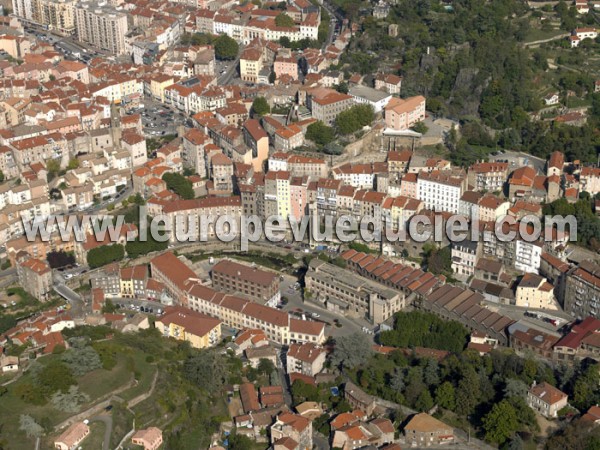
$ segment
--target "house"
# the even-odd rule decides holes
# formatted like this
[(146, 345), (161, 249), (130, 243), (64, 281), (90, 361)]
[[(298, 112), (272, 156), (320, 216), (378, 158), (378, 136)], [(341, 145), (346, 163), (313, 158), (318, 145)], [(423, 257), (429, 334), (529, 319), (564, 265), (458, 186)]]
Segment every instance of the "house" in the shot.
[(560, 410), (568, 405), (568, 395), (546, 382), (538, 384), (534, 381), (527, 395), (527, 403), (531, 408), (548, 418), (556, 418)]
[(286, 357), (287, 363), (287, 372), (290, 373), (294, 372), (301, 373), (305, 375), (314, 376), (322, 370), (325, 362), (326, 354), (325, 349), (322, 347), (309, 342), (304, 344), (290, 344)]
[(246, 265), (231, 260), (223, 259), (213, 266), (211, 273), (212, 282), (215, 289), (233, 294), (239, 294), (250, 298), (263, 304), (274, 307), (278, 304), (281, 297), (279, 288), (280, 282), (279, 276), (275, 273), (260, 269), (256, 267)]
[(19, 358), (16, 356), (7, 356), (3, 354), (0, 357), (0, 367), (3, 372), (11, 372), (19, 370)]
[(81, 422), (77, 422), (73, 424), (54, 441), (54, 448), (61, 450), (73, 450), (88, 436), (90, 432), (90, 428), (85, 423)]
[(202, 349), (216, 345), (221, 340), (221, 320), (208, 316), (180, 306), (167, 308), (164, 315), (155, 321), (155, 326), (163, 336), (188, 341), (193, 348)]
[(559, 94), (560, 93), (555, 92), (554, 93), (550, 93), (545, 96), (544, 98), (544, 102), (546, 106), (550, 106), (558, 104), (560, 99)]
[(144, 446), (144, 450), (156, 450), (160, 447), (163, 442), (162, 432), (159, 428), (153, 427), (149, 427), (149, 428), (136, 431), (136, 433), (132, 436), (131, 440), (134, 445)]
[(296, 414), (290, 413), (283, 413), (278, 415), (275, 422), (271, 427), (270, 431), (271, 437), (271, 444), (276, 445), (283, 439), (292, 439), (297, 445), (292, 449), (309, 450), (313, 448), (312, 441), (312, 422), (306, 418)]
[(375, 399), (370, 395), (366, 393), (352, 382), (348, 381), (344, 387), (344, 397), (353, 408), (361, 410), (365, 412), (369, 416), (372, 414), (375, 408)]
[(256, 369), (260, 363), (260, 361), (264, 359), (272, 362), (274, 366), (277, 366), (277, 351), (272, 347), (268, 345), (264, 346), (245, 349), (245, 354), (246, 358), (251, 366)]
[(520, 281), (516, 289), (515, 301), (516, 306), (538, 309), (546, 309), (557, 310), (558, 306), (554, 299), (554, 293), (553, 295), (554, 286), (548, 282), (545, 278), (533, 273), (526, 273)]
[(428, 447), (434, 445), (446, 444), (454, 442), (454, 431), (451, 427), (440, 421), (425, 413), (419, 413), (412, 417), (404, 428), (406, 442), (413, 446), (420, 447)]

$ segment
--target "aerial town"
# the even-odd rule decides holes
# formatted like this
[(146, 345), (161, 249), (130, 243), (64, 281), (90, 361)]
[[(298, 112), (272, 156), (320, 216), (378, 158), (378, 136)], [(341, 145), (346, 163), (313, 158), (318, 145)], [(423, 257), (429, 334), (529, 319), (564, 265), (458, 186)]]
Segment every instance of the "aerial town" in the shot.
[[(16, 0), (0, 2), (0, 417), (0, 450), (26, 449), (395, 450), (410, 448), (505, 449), (592, 449), (600, 442), (600, 41), (600, 2), (341, 0)], [(236, 228), (252, 220), (252, 239)], [(340, 222), (354, 235), (345, 240)]]

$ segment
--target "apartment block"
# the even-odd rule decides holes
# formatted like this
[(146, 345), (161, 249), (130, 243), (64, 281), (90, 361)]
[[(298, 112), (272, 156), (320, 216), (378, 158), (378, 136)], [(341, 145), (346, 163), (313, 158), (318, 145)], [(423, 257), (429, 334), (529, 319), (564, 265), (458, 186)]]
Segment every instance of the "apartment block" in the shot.
[(312, 343), (308, 343), (304, 344), (291, 344), (286, 355), (287, 373), (299, 373), (310, 376), (314, 376), (322, 370), (325, 363), (326, 355), (325, 349)]
[(280, 282), (277, 274), (229, 260), (224, 259), (218, 262), (212, 269), (211, 273), (213, 285), (215, 289), (229, 293), (236, 294), (253, 299), (260, 303), (273, 307), (277, 305), (281, 297), (279, 288)]
[(472, 165), (468, 170), (468, 179), (469, 185), (473, 186), (475, 191), (486, 191), (491, 192), (502, 191), (503, 187), (508, 175), (508, 163), (494, 162), (481, 162)]
[(566, 281), (564, 309), (569, 314), (581, 320), (587, 316), (598, 317), (600, 305), (600, 266), (594, 262), (590, 261), (582, 261), (579, 266), (572, 269), (567, 273)]
[(126, 14), (117, 10), (113, 7), (95, 0), (81, 0), (75, 6), (76, 37), (80, 42), (94, 46), (102, 50), (118, 55), (122, 54), (126, 52), (125, 37), (128, 31), (128, 23)]
[(451, 171), (443, 171), (435, 170), (430, 173), (423, 172), (419, 174), (417, 181), (417, 198), (423, 202), (426, 209), (455, 213), (459, 213), (459, 202), (461, 197), (467, 186), (467, 178), (464, 174)]
[(221, 321), (217, 319), (182, 307), (178, 306), (167, 308), (164, 315), (156, 320), (155, 325), (159, 332), (165, 337), (170, 337), (175, 339), (189, 342), (191, 346), (197, 349), (202, 349), (214, 346), (220, 342), (221, 338)]
[(52, 271), (46, 262), (39, 259), (33, 258), (28, 255), (17, 259), (17, 271), (19, 283), (27, 292), (40, 301), (45, 301), (49, 299), (51, 292), (53, 288)]

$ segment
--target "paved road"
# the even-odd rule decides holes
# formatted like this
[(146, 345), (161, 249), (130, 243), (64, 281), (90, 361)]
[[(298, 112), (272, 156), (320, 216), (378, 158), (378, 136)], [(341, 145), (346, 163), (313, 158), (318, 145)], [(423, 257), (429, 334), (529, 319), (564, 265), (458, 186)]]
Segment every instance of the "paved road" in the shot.
[(218, 77), (217, 81), (217, 85), (221, 86), (229, 84), (234, 77), (237, 72), (237, 67), (240, 59), (241, 53), (241, 48), (240, 52), (234, 61), (231, 61), (229, 67), (226, 72)]
[(71, 309), (70, 311), (73, 317), (82, 317), (84, 304), (83, 299), (78, 294), (61, 282), (59, 282), (54, 284), (54, 289), (59, 295), (67, 300), (71, 305)]
[(110, 450), (110, 438), (112, 433), (113, 421), (112, 415), (108, 415), (102, 414), (90, 419), (90, 422), (103, 422), (105, 425), (105, 430), (102, 449), (105, 450)]

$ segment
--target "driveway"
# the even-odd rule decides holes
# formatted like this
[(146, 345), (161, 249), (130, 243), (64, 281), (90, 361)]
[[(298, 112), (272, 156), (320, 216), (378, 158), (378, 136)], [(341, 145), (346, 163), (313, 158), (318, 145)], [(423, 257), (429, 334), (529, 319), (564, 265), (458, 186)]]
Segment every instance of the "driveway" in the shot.
[(92, 418), (89, 422), (103, 422), (105, 425), (105, 431), (102, 450), (110, 450), (110, 438), (112, 433), (113, 421), (112, 415), (107, 415), (103, 414)]

